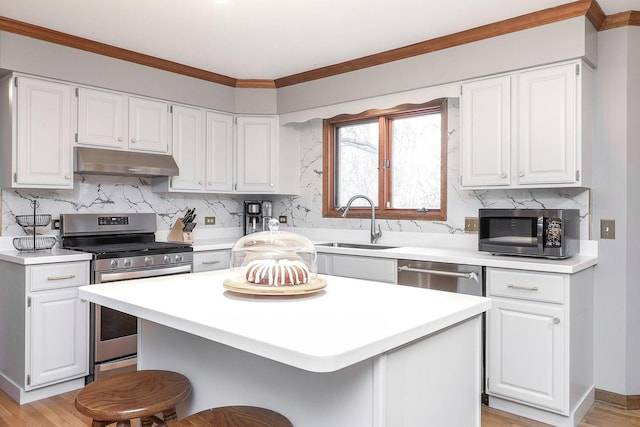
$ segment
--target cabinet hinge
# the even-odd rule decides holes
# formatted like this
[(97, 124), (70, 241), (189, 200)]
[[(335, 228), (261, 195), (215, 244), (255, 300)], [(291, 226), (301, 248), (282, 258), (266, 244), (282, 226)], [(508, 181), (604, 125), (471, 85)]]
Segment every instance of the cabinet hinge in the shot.
[(389, 159), (385, 159), (384, 162), (384, 168), (390, 168), (390, 161)]
[(463, 94), (463, 88), (461, 84), (460, 89), (460, 96), (464, 95)]
[(234, 191), (237, 191), (237, 184), (238, 183), (234, 184)]
[(578, 77), (580, 74), (580, 64), (576, 64), (575, 67), (575, 72)]
[(18, 179), (17, 172), (15, 172), (13, 178), (14, 178), (14, 182), (18, 182)]
[(17, 87), (18, 87), (18, 77), (15, 77), (14, 80), (14, 86)]
[(578, 170), (576, 170), (576, 175), (574, 176), (576, 176), (575, 180), (578, 181), (580, 180), (580, 171)]
[(26, 380), (26, 384), (29, 385), (31, 384), (31, 380), (30, 375), (27, 375)]
[(77, 86), (75, 89), (75, 96), (78, 97), (79, 97), (79, 89)]
[(75, 141), (77, 144), (78, 140), (78, 133), (75, 133)]
[(31, 307), (31, 297), (27, 297), (27, 306), (28, 308)]
[(237, 125), (237, 117), (234, 117), (234, 124)]
[(173, 113), (173, 106), (171, 106), (173, 105), (169, 106), (169, 111), (172, 115)]

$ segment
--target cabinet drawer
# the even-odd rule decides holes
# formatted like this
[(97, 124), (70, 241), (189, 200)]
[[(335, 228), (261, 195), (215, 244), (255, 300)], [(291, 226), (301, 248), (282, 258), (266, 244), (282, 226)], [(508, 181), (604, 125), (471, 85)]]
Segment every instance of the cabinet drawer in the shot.
[(393, 259), (379, 258), (358, 256), (342, 255), (332, 255), (332, 274), (337, 276), (391, 283), (396, 283), (397, 267), (397, 261)]
[(73, 262), (71, 263), (60, 263), (29, 266), (27, 269), (27, 283), (29, 291), (35, 291), (80, 286), (89, 284), (89, 262)]
[(217, 250), (218, 251), (195, 252), (193, 258), (193, 273), (197, 272), (219, 270), (229, 268), (230, 258), (230, 250)]
[(497, 296), (547, 302), (564, 303), (565, 294), (565, 280), (568, 276), (560, 274), (529, 272), (488, 268), (486, 271), (487, 287), (487, 292), (489, 296)]

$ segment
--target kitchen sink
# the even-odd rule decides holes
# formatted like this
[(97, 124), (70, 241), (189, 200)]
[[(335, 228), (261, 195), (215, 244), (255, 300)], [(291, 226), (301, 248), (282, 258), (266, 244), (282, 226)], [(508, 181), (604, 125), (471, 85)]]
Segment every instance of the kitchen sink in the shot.
[(328, 243), (321, 243), (316, 245), (319, 246), (331, 247), (340, 248), (364, 249), (380, 250), (387, 249), (392, 249), (396, 246), (388, 246), (373, 244), (344, 243), (334, 242)]

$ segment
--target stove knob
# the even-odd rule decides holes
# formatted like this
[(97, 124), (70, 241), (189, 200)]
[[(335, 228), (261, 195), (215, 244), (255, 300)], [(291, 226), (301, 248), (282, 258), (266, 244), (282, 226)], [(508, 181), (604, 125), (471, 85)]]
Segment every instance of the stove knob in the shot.
[(131, 259), (127, 258), (126, 257), (123, 261), (123, 266), (126, 268), (131, 267), (132, 263)]
[(150, 256), (145, 256), (144, 261), (145, 266), (150, 266), (154, 264), (154, 258)]
[(110, 268), (114, 269), (118, 267), (118, 260), (114, 259), (110, 261)]
[(175, 256), (175, 261), (176, 263), (180, 263), (183, 262), (183, 256), (179, 254)]
[(169, 255), (165, 255), (163, 259), (165, 265), (166, 264), (170, 264), (171, 262), (171, 256)]

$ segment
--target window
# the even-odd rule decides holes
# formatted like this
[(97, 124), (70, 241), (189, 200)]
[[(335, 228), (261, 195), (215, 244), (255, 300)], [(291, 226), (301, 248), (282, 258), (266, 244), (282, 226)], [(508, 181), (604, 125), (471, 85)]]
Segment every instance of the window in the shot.
[[(338, 209), (344, 207), (353, 195), (365, 195), (373, 201), (376, 207), (376, 216), (380, 218), (397, 219), (446, 220), (446, 169), (447, 112), (446, 99), (439, 99), (422, 105), (404, 105), (388, 110), (377, 110), (355, 115), (342, 115), (323, 121), (323, 157), (324, 161), (323, 188), (323, 216), (328, 217), (339, 217), (343, 213)], [(370, 217), (370, 206), (362, 199), (356, 199), (347, 217), (358, 218)]]

